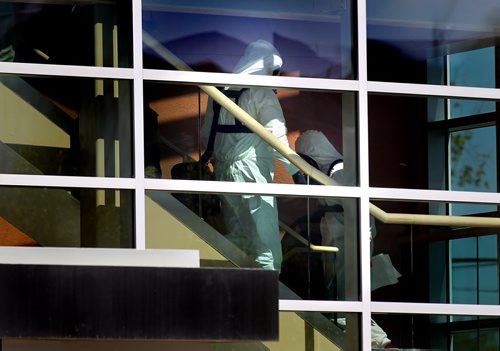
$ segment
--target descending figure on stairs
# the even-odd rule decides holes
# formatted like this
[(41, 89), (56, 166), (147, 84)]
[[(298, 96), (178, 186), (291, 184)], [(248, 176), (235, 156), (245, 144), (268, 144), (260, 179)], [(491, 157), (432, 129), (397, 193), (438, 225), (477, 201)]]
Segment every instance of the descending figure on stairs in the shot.
[[(212, 158), (216, 179), (220, 181), (270, 183), (274, 180), (275, 159), (281, 160), (291, 175), (299, 170), (227, 111), (210, 98), (202, 128), (202, 141), (208, 149), (213, 148)], [(242, 249), (258, 266), (269, 269), (280, 269), (282, 258), (276, 200), (273, 196), (249, 195), (224, 195), (222, 206), (225, 224), (228, 232), (227, 237)], [(281, 106), (274, 90), (266, 87), (254, 87), (245, 89), (226, 88), (221, 90), (252, 116), (277, 138), (288, 145), (287, 130)], [(278, 75), (283, 62), (276, 48), (269, 41), (257, 40), (249, 45), (233, 72), (239, 74)]]
[[(343, 203), (341, 199), (333, 198), (320, 199), (321, 208), (318, 212), (322, 214), (320, 222), (321, 245), (328, 246), (335, 246), (339, 248), (339, 253), (322, 253), (322, 260), (324, 276), (325, 294), (326, 299), (345, 300), (346, 281), (345, 246), (346, 240), (353, 240), (352, 236), (357, 234), (346, 232)], [(346, 185), (352, 182), (345, 178), (343, 157), (321, 131), (309, 130), (301, 134), (296, 143), (296, 152), (313, 166), (326, 174), (340, 185)], [(372, 319), (371, 323), (372, 343), (372, 348), (387, 348), (392, 347), (392, 343), (383, 329)], [(375, 219), (370, 215), (370, 240), (371, 246), (376, 235)], [(298, 172), (294, 177), (295, 183), (308, 183), (306, 176)], [(345, 329), (346, 321), (344, 317), (337, 318), (333, 321)], [(393, 274), (400, 275), (391, 264), (386, 270)], [(372, 269), (372, 276), (378, 273)], [(313, 180), (309, 180), (309, 183), (316, 183)], [(396, 278), (392, 283), (398, 282)]]

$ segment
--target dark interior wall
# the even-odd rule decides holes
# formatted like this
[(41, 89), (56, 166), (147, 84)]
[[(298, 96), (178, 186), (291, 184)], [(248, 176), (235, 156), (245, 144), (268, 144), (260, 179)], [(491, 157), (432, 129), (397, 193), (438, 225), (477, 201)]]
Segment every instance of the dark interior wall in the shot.
[[(368, 103), (369, 125), (369, 168), (370, 186), (377, 187), (420, 189), (428, 189), (427, 110), (427, 98), (393, 95), (381, 95), (371, 94)], [(377, 233), (374, 243), (373, 254), (384, 253), (389, 255), (395, 267), (402, 275), (397, 284), (380, 288), (372, 292), (372, 300), (377, 301), (414, 302), (428, 302), (428, 254), (427, 243), (421, 241), (417, 244), (415, 239), (423, 228), (407, 225), (390, 225), (376, 222)], [(427, 62), (404, 55), (397, 47), (382, 42), (368, 41), (368, 78), (372, 81), (382, 81), (416, 83), (426, 83)], [(415, 323), (411, 316), (399, 317), (381, 315), (373, 317), (385, 330), (396, 346), (403, 347), (412, 347), (411, 340), (418, 340), (417, 347), (426, 347), (427, 324), (423, 323)], [(373, 201), (377, 206), (390, 213), (427, 213), (427, 205), (423, 203), (384, 201)]]
[[(420, 189), (427, 189), (427, 170), (426, 99), (410, 97), (372, 95), (369, 99), (369, 124), (370, 186), (381, 187)], [(427, 246), (424, 244), (418, 247), (414, 245), (414, 237), (418, 234), (419, 228), (414, 226), (386, 224), (376, 222), (377, 233), (374, 243), (374, 254), (383, 253), (389, 254), (395, 267), (402, 275), (398, 284), (378, 289), (373, 294), (373, 300), (410, 302), (427, 302), (427, 292)], [(390, 213), (427, 213), (426, 204), (422, 203), (375, 201), (377, 206)], [(420, 281), (421, 285), (416, 288), (416, 278), (422, 271), (424, 276)]]
[(426, 122), (427, 99), (401, 96), (377, 95), (370, 95), (368, 107), (369, 119), (369, 136), (370, 186), (375, 187), (416, 188), (427, 189), (427, 145)]

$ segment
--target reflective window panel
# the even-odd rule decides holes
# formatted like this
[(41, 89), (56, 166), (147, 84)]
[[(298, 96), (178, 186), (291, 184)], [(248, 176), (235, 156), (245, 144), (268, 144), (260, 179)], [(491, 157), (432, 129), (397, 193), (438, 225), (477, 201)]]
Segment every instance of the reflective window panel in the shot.
[[(322, 184), (353, 185), (357, 184), (357, 134), (355, 117), (356, 103), (354, 94), (286, 89), (274, 90), (270, 88), (220, 88), (224, 93), (222, 102), (243, 110), (235, 116), (213, 100), (215, 86), (208, 93), (195, 86), (147, 83), (144, 88), (145, 94), (145, 172), (147, 177), (182, 179), (211, 179), (240, 182), (317, 184), (319, 180)], [(273, 149), (265, 138), (269, 131), (278, 146), (290, 147), (303, 156), (301, 161), (306, 170), (312, 165), (317, 179), (307, 177), (279, 152)], [(256, 121), (265, 128), (263, 136), (251, 131), (245, 124)], [(246, 111), (248, 120), (242, 119)]]
[(131, 86), (129, 81), (102, 79), (63, 78), (45, 78), (26, 76), (6, 76), (0, 76), (0, 167), (0, 173), (91, 176), (110, 177), (132, 177), (132, 145)]
[[(144, 52), (144, 64), (145, 68), (170, 69), (177, 69), (174, 56), (196, 71), (270, 75), (279, 73), (286, 76), (349, 79), (356, 78), (353, 39), (353, 6), (351, 1), (333, 1), (327, 0), (272, 2), (263, 0), (247, 2), (223, 0), (213, 2), (168, 0), (147, 0), (142, 2), (143, 6)], [(166, 56), (157, 53), (165, 48), (171, 53)]]
[(419, 97), (370, 94), (369, 100), (370, 186), (387, 187), (488, 192), (497, 192), (497, 125), (500, 115), (496, 110), (496, 101), (486, 100), (468, 100), (427, 97)]
[(16, 62), (115, 67), (132, 67), (131, 54), (132, 30), (131, 1), (109, 0), (111, 1), (2, 1), (0, 5), (0, 62)]
[[(270, 350), (305, 350), (312, 349), (320, 351), (355, 350), (361, 350), (360, 333), (360, 315), (353, 313), (331, 313), (309, 312), (280, 312), (280, 317), (279, 321), (280, 329), (279, 342), (268, 342), (262, 343)], [(262, 350), (259, 348), (253, 348), (250, 350)]]
[(499, 22), (497, 0), (481, 0), (474, 2), (462, 0), (451, 0), (441, 1), (437, 4), (430, 0), (415, 2), (381, 1), (367, 0), (367, 30), (368, 80), (431, 84), (481, 87), (496, 88), (496, 39)]
[(280, 269), (281, 299), (348, 300), (358, 300), (358, 242), (357, 201), (353, 199), (337, 198), (323, 198), (319, 199), (252, 195), (217, 195), (186, 193), (171, 193), (160, 191), (148, 191), (146, 198), (146, 247), (152, 248), (196, 249), (200, 251), (202, 266), (219, 266)]
[(496, 204), (434, 203), (415, 202), (375, 201), (371, 203), (386, 213), (381, 217), (376, 211), (371, 211), (375, 221), (376, 235), (372, 237), (371, 281), (372, 285), (372, 299), (376, 301), (441, 303), (472, 304), (483, 304), (496, 305), (500, 304), (499, 283), (499, 231), (500, 221)]
[(500, 317), (483, 316), (429, 315), (394, 314), (373, 314), (372, 319), (372, 350), (383, 349), (375, 344), (387, 344), (386, 348), (410, 350), (442, 350), (465, 351), (494, 351), (500, 348)]
[(133, 192), (129, 190), (73, 188), (74, 189), (31, 187), (0, 186), (0, 246), (77, 247), (124, 248), (134, 247), (134, 234)]

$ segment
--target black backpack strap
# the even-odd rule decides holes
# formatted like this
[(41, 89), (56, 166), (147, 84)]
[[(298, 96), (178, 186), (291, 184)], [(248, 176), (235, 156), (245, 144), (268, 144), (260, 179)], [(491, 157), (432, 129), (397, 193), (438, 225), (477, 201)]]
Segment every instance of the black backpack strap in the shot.
[[(239, 120), (235, 119), (235, 125), (219, 125), (218, 123), (221, 109), (221, 105), (214, 100), (213, 101), (213, 115), (207, 147), (200, 160), (202, 164), (207, 163), (212, 156), (213, 152), (215, 137), (216, 132), (227, 133), (252, 133), (252, 131), (242, 124)], [(223, 94), (230, 98), (234, 99), (236, 104), (238, 104), (241, 94), (249, 88), (245, 88), (240, 90), (223, 90), (219, 88)]]
[[(250, 129), (244, 125), (239, 120), (235, 118), (235, 125), (227, 125), (217, 124), (216, 128), (216, 132), (221, 133), (253, 133)], [(232, 98), (237, 105), (239, 104), (239, 99), (241, 95), (244, 91), (248, 90), (248, 87), (240, 90), (226, 90), (222, 92), (228, 97)], [(217, 120), (220, 114), (221, 106), (217, 102), (213, 101), (214, 116), (217, 115)]]
[(220, 111), (220, 107), (218, 112), (215, 111), (215, 105), (214, 107), (214, 112), (213, 114), (207, 146), (204, 152), (201, 156), (200, 161), (203, 164), (207, 164), (211, 157), (212, 157), (214, 144), (216, 127), (218, 123), (218, 119)]

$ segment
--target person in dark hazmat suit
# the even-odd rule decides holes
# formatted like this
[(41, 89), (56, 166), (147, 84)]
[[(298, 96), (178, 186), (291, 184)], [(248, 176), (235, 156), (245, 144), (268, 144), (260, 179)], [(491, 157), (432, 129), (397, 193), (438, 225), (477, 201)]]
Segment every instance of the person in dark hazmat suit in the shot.
[[(345, 300), (345, 240), (349, 238), (350, 233), (346, 233), (344, 223), (342, 200), (333, 198), (320, 199), (320, 207), (323, 207), (324, 211), (320, 221), (321, 245), (326, 246), (335, 246), (339, 248), (339, 253), (322, 253), (322, 259), (326, 297), (330, 299)], [(350, 184), (343, 170), (343, 157), (321, 131), (309, 130), (300, 135), (296, 142), (296, 151), (312, 165), (330, 177), (340, 185)], [(380, 272), (372, 266), (372, 289), (376, 288), (373, 283), (374, 275), (392, 278), (383, 280), (392, 284), (396, 283), (400, 275), (388, 260), (388, 255), (376, 255), (376, 261), (372, 258), (372, 263), (384, 258), (384, 265)], [(372, 319), (371, 331), (372, 335), (372, 347), (383, 348), (392, 345), (391, 341), (383, 329)], [(370, 215), (370, 240), (373, 250), (373, 240), (376, 235), (375, 219)], [(345, 326), (345, 318), (338, 318), (336, 322)], [(293, 178), (300, 179), (300, 177)]]

